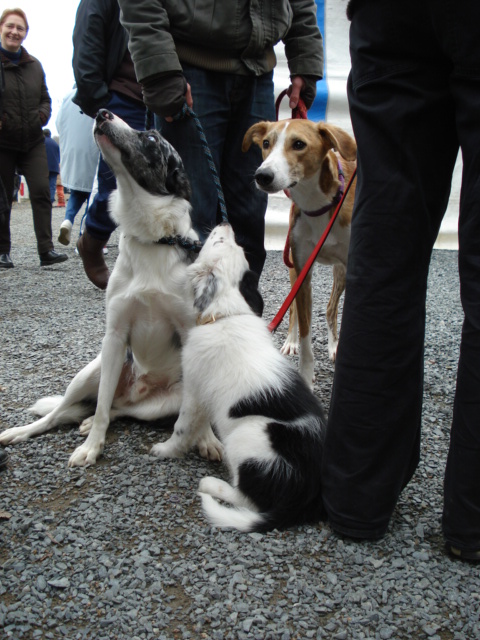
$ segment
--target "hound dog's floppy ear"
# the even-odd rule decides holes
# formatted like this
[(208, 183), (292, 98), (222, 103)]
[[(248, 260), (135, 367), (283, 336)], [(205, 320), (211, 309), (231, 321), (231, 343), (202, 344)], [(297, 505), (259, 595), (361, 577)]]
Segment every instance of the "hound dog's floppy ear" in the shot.
[(180, 158), (174, 155), (170, 155), (168, 159), (167, 170), (167, 175), (165, 183), (168, 192), (176, 196), (184, 199), (190, 201), (191, 195), (191, 187), (185, 170)]
[(327, 142), (328, 148), (332, 148), (340, 153), (343, 158), (348, 161), (352, 161), (356, 160), (357, 147), (354, 139), (347, 133), (340, 128), (323, 122), (317, 124), (319, 135)]
[(261, 147), (262, 138), (263, 139), (267, 131), (270, 123), (266, 121), (257, 123), (250, 127), (245, 134), (242, 144), (242, 151), (245, 152), (249, 149), (252, 143), (254, 143)]
[(261, 317), (263, 312), (264, 302), (262, 297), (258, 289), (258, 278), (254, 272), (248, 269), (243, 275), (242, 279), (239, 284), (239, 288), (240, 292), (249, 306), (255, 314)]

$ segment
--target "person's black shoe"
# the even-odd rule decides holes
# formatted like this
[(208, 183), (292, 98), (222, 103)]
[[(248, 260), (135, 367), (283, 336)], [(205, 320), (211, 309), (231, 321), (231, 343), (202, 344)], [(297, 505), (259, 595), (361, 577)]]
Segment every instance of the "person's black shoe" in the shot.
[(0, 254), (0, 268), (12, 268), (15, 266), (14, 265), (10, 258), (9, 254)]
[(60, 254), (54, 251), (55, 250), (51, 250), (40, 254), (40, 266), (48, 266), (63, 262), (67, 260), (68, 256), (65, 254)]
[(476, 563), (480, 563), (480, 549), (474, 550), (465, 550), (459, 549), (448, 543), (446, 543), (446, 549), (448, 554), (453, 558), (469, 562)]
[(8, 460), (8, 454), (3, 450), (5, 449), (0, 449), (0, 471), (6, 468)]

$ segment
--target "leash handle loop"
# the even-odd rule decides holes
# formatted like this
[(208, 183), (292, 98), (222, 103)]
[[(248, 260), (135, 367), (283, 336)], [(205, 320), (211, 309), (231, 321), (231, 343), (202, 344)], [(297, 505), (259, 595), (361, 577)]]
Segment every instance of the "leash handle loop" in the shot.
[[(300, 97), (297, 106), (292, 111), (292, 119), (307, 119), (307, 110), (304, 102)], [(284, 89), (279, 95), (276, 100), (275, 105), (276, 115), (276, 119), (278, 122), (279, 116), (280, 104), (283, 99), (288, 93), (288, 89)]]
[(328, 235), (333, 225), (347, 195), (356, 175), (356, 168), (351, 177), (342, 197), (335, 210), (325, 230), (312, 253), (302, 269), (283, 304), (277, 314), (268, 326), (268, 330), (272, 332), (276, 330), (287, 312), (304, 280), (310, 270)]

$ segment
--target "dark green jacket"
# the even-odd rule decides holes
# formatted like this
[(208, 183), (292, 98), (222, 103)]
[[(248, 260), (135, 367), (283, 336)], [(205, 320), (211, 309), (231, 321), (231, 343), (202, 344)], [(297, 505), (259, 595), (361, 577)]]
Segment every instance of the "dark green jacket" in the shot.
[(20, 59), (18, 65), (13, 63), (0, 52), (0, 57), (4, 72), (5, 86), (0, 99), (0, 148), (5, 148), (17, 151), (26, 152), (44, 140), (42, 126), (46, 125), (51, 115), (51, 99), (46, 84), (44, 71), (40, 62), (22, 47)]
[(316, 3), (312, 0), (212, 0), (119, 0), (121, 11), (121, 21), (129, 33), (129, 48), (134, 61), (137, 78), (140, 82), (149, 76), (182, 70), (182, 62), (211, 70), (235, 73), (260, 75), (270, 71), (276, 64), (273, 48), (281, 39), (284, 43), (287, 60), (291, 75), (323, 76), (323, 45), (316, 18)]

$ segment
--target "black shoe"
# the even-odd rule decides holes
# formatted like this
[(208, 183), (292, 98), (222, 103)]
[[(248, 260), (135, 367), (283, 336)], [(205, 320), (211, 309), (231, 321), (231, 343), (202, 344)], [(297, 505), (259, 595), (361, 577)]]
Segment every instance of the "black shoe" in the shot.
[(0, 449), (0, 471), (6, 468), (8, 460), (8, 454), (3, 450), (5, 449)]
[(452, 557), (458, 559), (469, 562), (478, 563), (480, 562), (480, 549), (476, 550), (462, 550), (455, 547), (447, 543), (446, 546), (447, 553)]
[(0, 254), (0, 268), (12, 268), (15, 266), (14, 265), (10, 258), (9, 254)]
[(65, 254), (60, 254), (54, 251), (55, 250), (51, 250), (40, 254), (40, 266), (47, 266), (52, 265), (66, 261), (69, 257)]

